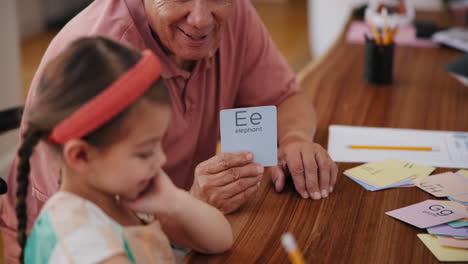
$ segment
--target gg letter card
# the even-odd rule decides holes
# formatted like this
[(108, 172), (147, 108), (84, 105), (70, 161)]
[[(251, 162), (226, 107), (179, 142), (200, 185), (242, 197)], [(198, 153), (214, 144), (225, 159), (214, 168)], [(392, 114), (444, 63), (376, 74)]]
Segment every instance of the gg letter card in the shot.
[(425, 228), (430, 227), (452, 221), (457, 220), (466, 216), (466, 212), (460, 211), (457, 209), (448, 206), (444, 201), (434, 200), (426, 200), (426, 201), (415, 204), (395, 210), (387, 212), (385, 213), (388, 215), (415, 226), (421, 228)]
[(277, 113), (276, 106), (264, 106), (260, 107), (256, 107), (229, 109), (220, 111), (220, 120), (221, 146), (222, 152), (230, 153), (234, 152), (251, 151), (254, 156), (253, 162), (258, 163), (264, 166), (273, 166), (277, 165)]

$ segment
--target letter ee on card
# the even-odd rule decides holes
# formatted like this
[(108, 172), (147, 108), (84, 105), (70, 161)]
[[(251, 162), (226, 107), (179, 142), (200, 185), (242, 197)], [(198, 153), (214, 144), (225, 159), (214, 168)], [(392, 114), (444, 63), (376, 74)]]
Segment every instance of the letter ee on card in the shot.
[(456, 220), (457, 220), (466, 216), (466, 212), (461, 211), (455, 208), (447, 206), (447, 204), (437, 200), (427, 200), (422, 202), (398, 209), (391, 211), (385, 213), (390, 216), (391, 216), (407, 223), (415, 226), (419, 228), (426, 228)]
[(276, 106), (264, 106), (260, 107), (256, 107), (229, 109), (220, 111), (220, 116), (221, 146), (222, 152), (230, 153), (235, 152), (249, 151), (253, 152), (254, 158), (253, 162), (261, 164), (264, 166), (276, 166), (278, 161), (277, 152), (277, 115)]

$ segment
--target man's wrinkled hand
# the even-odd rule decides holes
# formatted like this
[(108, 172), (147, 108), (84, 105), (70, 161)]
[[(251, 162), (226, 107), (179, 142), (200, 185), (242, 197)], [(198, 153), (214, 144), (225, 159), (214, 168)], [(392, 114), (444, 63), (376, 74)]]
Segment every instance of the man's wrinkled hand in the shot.
[(264, 168), (262, 165), (253, 163), (253, 154), (250, 152), (241, 152), (237, 153), (223, 153), (215, 156), (199, 164), (195, 170), (194, 182), (191, 188), (190, 192), (193, 196), (214, 206), (226, 214), (234, 211), (244, 204), (255, 194), (259, 187)]
[(302, 197), (306, 199), (310, 197), (316, 200), (327, 197), (333, 191), (337, 178), (338, 168), (336, 164), (330, 157), (325, 149), (320, 145), (298, 137), (292, 137), (280, 143), (280, 147), (278, 151), (278, 155), (279, 165), (272, 168), (272, 180), (275, 186), (276, 191), (281, 191), (284, 187), (286, 175), (291, 175), (296, 190)]

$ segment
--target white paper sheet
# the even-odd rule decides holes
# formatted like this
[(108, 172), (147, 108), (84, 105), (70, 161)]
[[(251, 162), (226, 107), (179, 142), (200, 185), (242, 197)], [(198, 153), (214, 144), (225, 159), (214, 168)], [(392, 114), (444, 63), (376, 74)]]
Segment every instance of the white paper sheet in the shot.
[[(337, 162), (368, 162), (392, 158), (430, 166), (453, 168), (468, 168), (468, 132), (439, 131), (427, 130), (384, 128), (331, 125), (329, 129), (328, 151), (333, 160)], [(431, 147), (438, 150), (436, 151), (392, 150), (351, 149), (350, 145), (377, 146), (394, 146), (417, 147)]]

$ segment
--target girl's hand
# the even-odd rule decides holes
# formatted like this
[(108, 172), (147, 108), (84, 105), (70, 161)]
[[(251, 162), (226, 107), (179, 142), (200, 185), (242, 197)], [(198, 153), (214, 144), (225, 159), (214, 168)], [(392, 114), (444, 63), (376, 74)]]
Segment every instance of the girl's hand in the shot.
[(169, 209), (172, 208), (176, 201), (180, 195), (179, 193), (184, 192), (184, 191), (178, 188), (173, 184), (171, 180), (163, 170), (159, 175), (152, 180), (152, 185), (138, 197), (134, 200), (122, 200), (123, 204), (130, 209), (135, 212), (151, 214), (166, 214)]

